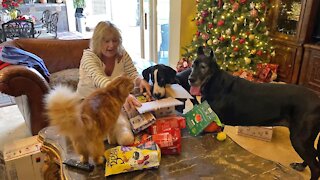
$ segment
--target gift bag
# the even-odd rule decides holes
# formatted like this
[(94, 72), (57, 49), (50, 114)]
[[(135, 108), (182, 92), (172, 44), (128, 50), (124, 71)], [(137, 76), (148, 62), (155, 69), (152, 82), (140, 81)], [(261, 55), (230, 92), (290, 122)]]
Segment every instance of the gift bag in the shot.
[(196, 136), (200, 134), (210, 123), (215, 122), (218, 126), (222, 126), (222, 122), (221, 124), (219, 117), (217, 115), (211, 108), (207, 101), (205, 101), (198, 105), (194, 105), (193, 109), (186, 113), (184, 116), (186, 119), (186, 124), (190, 134), (194, 136)]

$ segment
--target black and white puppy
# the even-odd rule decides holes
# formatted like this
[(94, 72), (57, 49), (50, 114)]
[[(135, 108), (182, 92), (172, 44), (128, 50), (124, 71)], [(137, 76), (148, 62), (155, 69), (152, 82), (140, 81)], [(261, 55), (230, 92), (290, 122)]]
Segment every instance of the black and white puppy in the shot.
[[(165, 91), (165, 86), (168, 84), (178, 84), (182, 86), (186, 91), (190, 92), (190, 86), (188, 80), (188, 78), (191, 72), (191, 68), (190, 68), (178, 73), (172, 68), (163, 64), (156, 64), (158, 65), (151, 66), (146, 69), (143, 70), (142, 74), (144, 79), (148, 82), (151, 80), (153, 84), (152, 89), (152, 94), (155, 98), (159, 99), (164, 97), (166, 92)], [(198, 104), (198, 103), (195, 98), (190, 101), (194, 104)], [(181, 112), (181, 107), (177, 110)]]

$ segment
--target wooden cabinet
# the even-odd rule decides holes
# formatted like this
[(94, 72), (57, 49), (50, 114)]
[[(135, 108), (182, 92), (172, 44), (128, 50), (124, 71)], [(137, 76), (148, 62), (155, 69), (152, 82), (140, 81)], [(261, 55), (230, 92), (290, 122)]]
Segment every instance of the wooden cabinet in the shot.
[(302, 66), (299, 80), (299, 84), (307, 87), (314, 91), (320, 95), (320, 45), (310, 44), (305, 44), (304, 46), (305, 50), (304, 53)]
[(291, 42), (284, 42), (277, 40), (273, 40), (272, 43), (273, 43), (275, 47), (276, 54), (273, 58), (272, 56), (271, 62), (279, 65), (278, 72), (278, 76), (277, 81), (282, 81), (288, 83), (296, 83), (298, 82), (298, 78), (300, 66), (302, 58), (303, 47), (302, 49), (302, 47)]
[(271, 62), (279, 64), (279, 72), (277, 80), (282, 81), (289, 83), (298, 83), (299, 79), (299, 72), (300, 72), (303, 54), (303, 44), (311, 41), (311, 37), (315, 21), (315, 17), (317, 10), (318, 0), (271, 0), (272, 6), (271, 10), (269, 12), (269, 19), (270, 35), (272, 39), (272, 44), (275, 48), (276, 56), (271, 58)]

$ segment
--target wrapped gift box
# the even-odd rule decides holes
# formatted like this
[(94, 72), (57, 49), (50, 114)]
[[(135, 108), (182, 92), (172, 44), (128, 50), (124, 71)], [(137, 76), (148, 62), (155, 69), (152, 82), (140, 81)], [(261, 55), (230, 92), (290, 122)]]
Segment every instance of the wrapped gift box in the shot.
[(41, 142), (38, 141), (38, 136), (34, 136), (27, 138), (16, 141), (4, 145), (4, 158), (6, 166), (6, 170), (7, 174), (9, 180), (17, 180), (15, 179), (23, 180), (27, 180), (31, 179), (35, 180), (39, 180), (43, 179), (41, 171), (44, 161), (44, 154), (40, 150), (41, 146)]
[(237, 134), (239, 135), (246, 136), (254, 138), (261, 140), (267, 141), (271, 141), (273, 132), (273, 128), (272, 127), (268, 127), (252, 126), (239, 126), (238, 129)]

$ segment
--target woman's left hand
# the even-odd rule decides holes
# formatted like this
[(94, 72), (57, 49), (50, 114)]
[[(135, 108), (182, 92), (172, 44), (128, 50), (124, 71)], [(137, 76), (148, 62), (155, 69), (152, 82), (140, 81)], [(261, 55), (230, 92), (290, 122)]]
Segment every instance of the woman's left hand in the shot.
[(142, 94), (145, 89), (147, 93), (150, 97), (151, 95), (151, 87), (149, 83), (143, 79), (141, 79), (139, 86), (140, 90), (140, 94), (141, 92)]
[(131, 108), (129, 109), (134, 109), (137, 105), (139, 108), (142, 104), (136, 99), (136, 97), (131, 94), (130, 93), (126, 100), (125, 105), (125, 106)]

